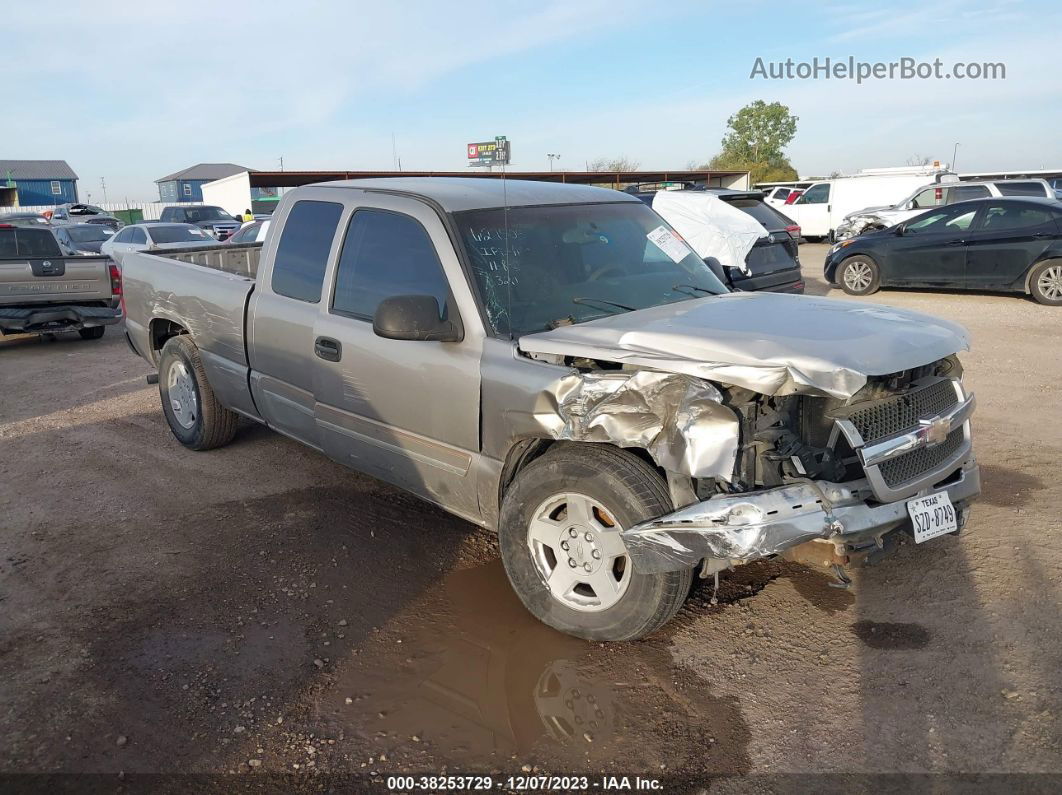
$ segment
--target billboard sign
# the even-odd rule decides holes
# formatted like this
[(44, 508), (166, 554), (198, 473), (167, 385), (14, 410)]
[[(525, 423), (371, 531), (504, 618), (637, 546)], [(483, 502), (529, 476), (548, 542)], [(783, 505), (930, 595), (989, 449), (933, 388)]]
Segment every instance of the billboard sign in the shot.
[(510, 163), (510, 148), (509, 143), (505, 136), (497, 136), (494, 141), (471, 143), (467, 144), (467, 157), (469, 166), (481, 166), (504, 165)]

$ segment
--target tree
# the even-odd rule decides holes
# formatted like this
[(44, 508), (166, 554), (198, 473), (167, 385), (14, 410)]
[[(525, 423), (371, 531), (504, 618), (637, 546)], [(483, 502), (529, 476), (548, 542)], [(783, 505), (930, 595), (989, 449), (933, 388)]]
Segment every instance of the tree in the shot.
[(797, 178), (797, 173), (786, 157), (783, 150), (795, 137), (798, 118), (791, 113), (788, 107), (778, 102), (767, 103), (762, 100), (756, 100), (738, 111), (727, 120), (729, 130), (722, 140), (722, 151), (702, 168), (744, 170), (750, 171), (750, 180), (754, 183), (769, 181), (789, 181)]
[(640, 167), (640, 162), (629, 158), (625, 155), (617, 158), (598, 158), (588, 164), (588, 170), (595, 172), (622, 172), (635, 171)]
[(921, 155), (917, 153), (907, 158), (906, 165), (911, 166), (928, 166), (933, 160), (929, 157)]

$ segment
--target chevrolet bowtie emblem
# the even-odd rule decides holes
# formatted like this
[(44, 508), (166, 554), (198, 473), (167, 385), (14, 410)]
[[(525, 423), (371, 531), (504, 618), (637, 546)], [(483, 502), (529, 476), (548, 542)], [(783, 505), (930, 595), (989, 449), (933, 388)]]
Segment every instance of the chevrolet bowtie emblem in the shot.
[(933, 447), (943, 443), (947, 438), (951, 430), (951, 422), (949, 418), (941, 417), (937, 417), (929, 420), (920, 420), (921, 435), (925, 442), (926, 447)]

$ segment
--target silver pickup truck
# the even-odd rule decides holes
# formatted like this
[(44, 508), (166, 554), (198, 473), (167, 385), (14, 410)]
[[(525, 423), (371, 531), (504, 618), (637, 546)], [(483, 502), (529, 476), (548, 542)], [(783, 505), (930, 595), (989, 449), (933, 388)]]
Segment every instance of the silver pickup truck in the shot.
[(51, 228), (9, 225), (0, 222), (0, 334), (78, 332), (84, 339), (98, 339), (103, 336), (106, 326), (118, 323), (122, 319), (120, 274), (112, 261), (106, 256), (65, 256)]
[(299, 188), (283, 196), (265, 243), (129, 256), (123, 264), (130, 345), (157, 368), (162, 410), (177, 440), (197, 451), (232, 441), (239, 416), (257, 420), (346, 465), (402, 487), (478, 525), (497, 530), (505, 568), (517, 594), (535, 616), (559, 630), (595, 640), (637, 639), (662, 626), (683, 604), (696, 572), (705, 577), (753, 560), (782, 556), (826, 569), (847, 584), (849, 568), (885, 552), (905, 533), (918, 543), (962, 530), (980, 486), (969, 430), (974, 399), (964, 388), (957, 353), (968, 346), (961, 327), (917, 313), (864, 303), (767, 293), (731, 293), (658, 215), (633, 196), (591, 187), (492, 179), (404, 178), (337, 182)]

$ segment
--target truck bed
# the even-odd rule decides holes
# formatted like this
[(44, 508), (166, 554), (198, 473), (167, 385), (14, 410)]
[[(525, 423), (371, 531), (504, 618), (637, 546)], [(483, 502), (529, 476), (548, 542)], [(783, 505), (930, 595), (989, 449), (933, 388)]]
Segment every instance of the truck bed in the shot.
[[(157, 361), (156, 343), (160, 323), (172, 322), (188, 330), (195, 338), (208, 368), (225, 371), (217, 373), (219, 379), (243, 378), (242, 385), (245, 390), (247, 360), (244, 336), (244, 317), (247, 300), (254, 287), (262, 244), (247, 244), (170, 250), (163, 253), (131, 252), (123, 258), (122, 274), (127, 310), (127, 328), (131, 343), (139, 353)], [(242, 368), (243, 374), (228, 372), (234, 368)], [(211, 373), (211, 383), (218, 384), (215, 373)]]

